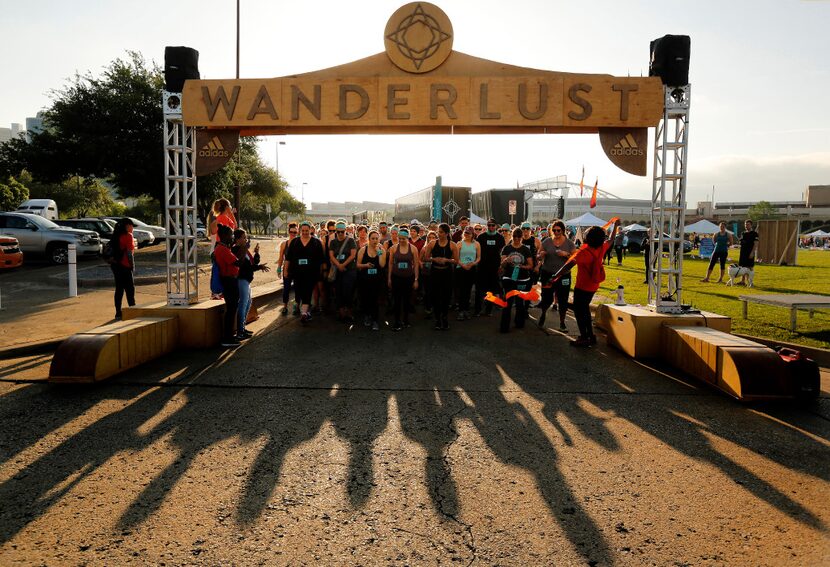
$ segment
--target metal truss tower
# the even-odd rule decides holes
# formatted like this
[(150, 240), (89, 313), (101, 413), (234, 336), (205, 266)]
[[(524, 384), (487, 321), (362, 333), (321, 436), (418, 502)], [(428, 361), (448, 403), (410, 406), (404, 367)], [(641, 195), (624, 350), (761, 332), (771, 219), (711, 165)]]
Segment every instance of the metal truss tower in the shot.
[(184, 124), (181, 111), (181, 94), (163, 91), (165, 168), (165, 226), (167, 234), (166, 249), (167, 285), (167, 302), (169, 306), (189, 305), (196, 302), (198, 297), (198, 270), (196, 224), (197, 214), (197, 200), (195, 167), (196, 151), (196, 138), (195, 129)]
[(687, 172), (690, 95), (690, 85), (679, 87), (664, 86), (664, 114), (655, 131), (653, 184), (651, 220), (651, 234), (649, 240), (650, 264), (647, 275), (649, 287), (648, 300), (650, 308), (660, 313), (681, 313), (689, 310), (682, 305), (682, 274)]

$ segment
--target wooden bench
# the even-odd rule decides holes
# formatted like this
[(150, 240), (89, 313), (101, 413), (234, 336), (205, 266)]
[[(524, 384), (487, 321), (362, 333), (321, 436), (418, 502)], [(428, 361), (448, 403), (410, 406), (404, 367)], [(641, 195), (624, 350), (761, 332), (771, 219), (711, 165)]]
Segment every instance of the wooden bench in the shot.
[(790, 332), (795, 333), (798, 310), (808, 310), (811, 319), (815, 310), (822, 309), (830, 309), (830, 296), (826, 296), (809, 294), (760, 294), (758, 295), (742, 295), (738, 297), (742, 302), (742, 314), (744, 319), (748, 318), (748, 302), (772, 306), (790, 308)]
[(100, 381), (170, 352), (176, 348), (178, 341), (178, 320), (174, 317), (144, 317), (112, 323), (85, 332), (76, 334), (63, 341), (54, 354), (50, 368), (49, 381), (60, 383), (90, 383)]
[(676, 326), (669, 325), (662, 329), (662, 358), (673, 366), (715, 387), (740, 401), (757, 401), (796, 397), (797, 385), (787, 366), (776, 352), (762, 344), (711, 328)]

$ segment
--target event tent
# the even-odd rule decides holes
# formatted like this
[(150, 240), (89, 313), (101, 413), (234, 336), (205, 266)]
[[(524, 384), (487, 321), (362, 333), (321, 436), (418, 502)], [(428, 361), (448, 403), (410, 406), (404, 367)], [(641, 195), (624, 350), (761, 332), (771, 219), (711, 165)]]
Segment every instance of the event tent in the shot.
[(701, 220), (684, 228), (684, 233), (712, 234), (719, 232), (719, 225), (705, 219)]
[(621, 229), (622, 232), (627, 232), (632, 230), (641, 231), (646, 231), (647, 227), (641, 225), (636, 223), (629, 225)]
[(830, 233), (824, 231), (819, 229), (813, 232), (809, 233), (803, 236), (812, 237), (826, 237), (830, 236)]
[(607, 222), (599, 218), (588, 212), (578, 217), (564, 221), (566, 226), (575, 227), (580, 227), (603, 226), (607, 224)]
[(470, 222), (474, 224), (477, 223), (482, 224), (486, 224), (487, 221), (474, 213), (470, 213)]

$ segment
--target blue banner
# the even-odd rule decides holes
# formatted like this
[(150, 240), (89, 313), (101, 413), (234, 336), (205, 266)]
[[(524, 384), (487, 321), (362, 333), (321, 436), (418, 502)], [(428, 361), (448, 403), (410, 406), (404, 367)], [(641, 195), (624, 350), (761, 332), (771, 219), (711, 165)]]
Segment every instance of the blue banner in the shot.
[(433, 188), (432, 218), (442, 223), (442, 177), (437, 175), (435, 184)]

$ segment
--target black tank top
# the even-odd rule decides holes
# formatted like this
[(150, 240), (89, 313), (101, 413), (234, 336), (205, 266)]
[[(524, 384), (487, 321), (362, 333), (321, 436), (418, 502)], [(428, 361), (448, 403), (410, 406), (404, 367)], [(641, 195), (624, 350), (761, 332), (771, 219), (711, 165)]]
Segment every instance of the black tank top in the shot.
[(378, 277), (381, 271), (380, 268), (380, 256), (371, 257), (369, 254), (368, 245), (363, 246), (364, 254), (362, 263), (370, 264), (370, 267), (359, 271), (360, 276), (369, 278), (374, 277)]
[[(437, 240), (432, 250), (432, 258), (443, 258), (452, 259), (453, 257), (452, 251), (450, 245), (449, 239), (445, 246), (441, 246)], [(445, 269), (451, 267), (446, 264), (433, 263), (432, 268), (438, 270)]]

